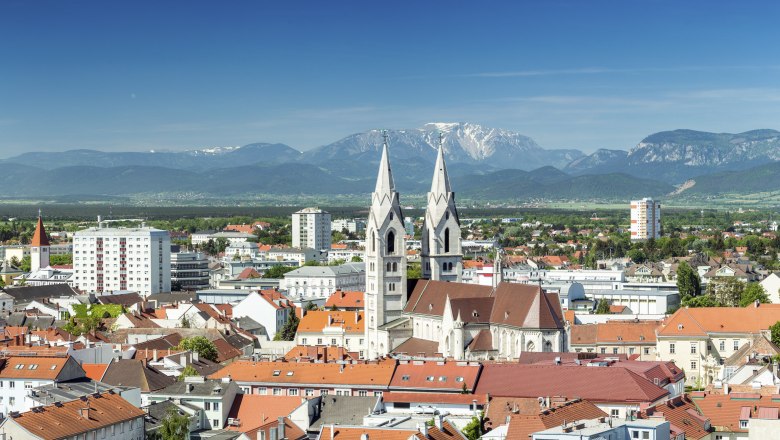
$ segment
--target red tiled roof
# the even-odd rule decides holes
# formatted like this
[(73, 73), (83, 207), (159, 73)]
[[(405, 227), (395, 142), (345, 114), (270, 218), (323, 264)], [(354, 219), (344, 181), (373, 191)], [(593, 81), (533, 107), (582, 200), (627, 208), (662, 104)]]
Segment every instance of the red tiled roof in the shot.
[(299, 345), (292, 348), (284, 357), (286, 360), (301, 359), (306, 359), (329, 362), (330, 361), (357, 360), (357, 358), (353, 358), (351, 354), (343, 347), (331, 346), (305, 346)]
[(277, 423), (278, 417), (287, 417), (306, 400), (300, 397), (245, 394), (237, 394), (227, 417), (239, 420), (239, 426), (227, 426), (226, 429), (234, 431), (247, 432), (258, 428), (270, 422)]
[(763, 330), (767, 330), (772, 325), (780, 320), (780, 304), (761, 304), (758, 308), (753, 305), (743, 307), (681, 308), (667, 319), (667, 324), (658, 331), (658, 336), (704, 336), (709, 333), (748, 334), (756, 334)]
[[(63, 439), (126, 421), (140, 418), (140, 423), (143, 423), (144, 411), (134, 406), (117, 394), (106, 392), (98, 396), (86, 395), (87, 402), (79, 399), (57, 405), (49, 405), (36, 412), (29, 411), (9, 420), (19, 425), (36, 437), (48, 440)], [(88, 417), (82, 417), (81, 408), (89, 407)]]
[[(519, 397), (533, 397), (555, 395), (571, 398), (577, 397), (594, 402), (629, 402), (652, 403), (668, 395), (668, 391), (655, 385), (639, 375), (625, 368), (587, 367), (560, 365), (555, 366), (541, 365), (485, 363), (475, 392), (480, 393), (488, 393), (494, 396)], [(513, 378), (508, 382), (507, 377)]]
[(36, 229), (33, 236), (29, 246), (33, 247), (50, 246), (50, 244), (41, 218), (39, 215), (37, 222)]
[(482, 367), (479, 363), (453, 362), (435, 362), (413, 361), (406, 363), (400, 363), (396, 368), (390, 383), (390, 389), (449, 390), (459, 393), (465, 384), (467, 390), (472, 390), (477, 382)]
[(740, 428), (740, 420), (757, 417), (759, 408), (780, 408), (780, 401), (769, 396), (761, 396), (757, 394), (745, 394), (733, 393), (728, 395), (701, 393), (691, 394), (693, 402), (700, 411), (703, 416), (709, 418), (712, 426), (717, 431), (747, 432), (747, 429)]
[(649, 418), (652, 416), (660, 415), (669, 422), (673, 429), (684, 433), (686, 439), (698, 440), (709, 436), (709, 432), (706, 428), (707, 424), (707, 418), (701, 415), (698, 409), (694, 403), (687, 395), (682, 395), (669, 400), (662, 404), (656, 405), (645, 410), (639, 414), (639, 418)]
[(417, 403), (442, 404), (454, 404), (469, 405), (473, 403), (473, 400), (477, 400), (477, 403), (481, 405), (486, 403), (486, 396), (479, 394), (448, 393), (442, 392), (411, 392), (389, 391), (383, 393), (382, 398), (384, 402)]
[(85, 372), (87, 377), (93, 380), (97, 381), (101, 380), (109, 364), (93, 364), (83, 363), (81, 365)]
[(57, 378), (63, 370), (68, 362), (73, 363), (75, 368), (80, 368), (76, 362), (69, 357), (48, 357), (38, 356), (34, 357), (18, 356), (13, 356), (0, 361), (5, 363), (0, 368), (0, 378), (7, 379), (44, 379), (53, 380)]
[(326, 310), (324, 311), (308, 311), (304, 317), (300, 320), (297, 330), (298, 333), (321, 333), (327, 327), (340, 327), (348, 334), (363, 334), (365, 331), (364, 326), (365, 322), (363, 312), (359, 311), (332, 311)]
[(364, 385), (371, 387), (388, 387), (395, 368), (395, 361), (384, 361), (377, 363), (338, 364), (332, 363), (301, 363), (279, 362), (258, 362), (239, 360), (228, 365), (208, 377), (218, 379), (229, 376), (237, 382), (250, 383), (310, 384)]
[(527, 439), (535, 432), (561, 425), (567, 421), (594, 419), (607, 416), (609, 415), (590, 402), (582, 400), (573, 400), (551, 408), (542, 410), (533, 415), (521, 414), (511, 414), (507, 435), (507, 439)]
[(364, 308), (364, 292), (360, 291), (346, 291), (338, 290), (329, 296), (324, 306), (326, 309), (334, 307), (341, 309), (348, 308)]

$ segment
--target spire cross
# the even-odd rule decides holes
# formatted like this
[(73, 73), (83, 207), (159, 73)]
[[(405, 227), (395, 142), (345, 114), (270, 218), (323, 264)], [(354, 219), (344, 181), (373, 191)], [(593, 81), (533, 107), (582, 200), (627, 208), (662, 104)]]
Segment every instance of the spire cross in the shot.
[(443, 145), (443, 136), (444, 138), (443, 132), (440, 131), (439, 134), (439, 147), (441, 148)]
[(40, 219), (41, 215), (41, 210), (39, 207), (38, 212), (38, 216)]
[(387, 145), (388, 135), (388, 133), (386, 129), (383, 129), (382, 131), (382, 135), (385, 147)]

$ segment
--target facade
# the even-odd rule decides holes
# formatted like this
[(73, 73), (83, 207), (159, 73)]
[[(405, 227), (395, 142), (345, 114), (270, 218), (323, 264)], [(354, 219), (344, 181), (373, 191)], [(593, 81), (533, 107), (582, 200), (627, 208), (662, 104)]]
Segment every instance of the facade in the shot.
[(347, 290), (362, 290), (366, 284), (366, 263), (347, 263), (336, 266), (304, 266), (284, 274), (284, 283), (280, 287), (286, 290), (289, 296), (303, 298), (326, 298), (338, 289)]
[(129, 290), (137, 292), (146, 297), (152, 294), (171, 291), (171, 250), (170, 237), (167, 231), (145, 227), (139, 228), (91, 228), (74, 233), (74, 242), (73, 265), (74, 269), (73, 286), (83, 291), (98, 293)]
[(556, 427), (537, 432), (531, 436), (532, 440), (601, 440), (605, 439), (626, 440), (640, 439), (647, 440), (670, 440), (670, 425), (669, 421), (652, 419), (615, 421), (603, 419), (572, 421)]
[(770, 304), (762, 304), (745, 307), (691, 308), (682, 308), (675, 312), (657, 332), (657, 359), (662, 360), (673, 361), (685, 371), (688, 384), (706, 386), (723, 376), (724, 363), (726, 359), (738, 352), (743, 345), (751, 343), (756, 336), (766, 331), (780, 319), (780, 305)]
[(330, 250), (331, 246), (331, 214), (318, 208), (306, 208), (292, 214), (292, 246), (298, 248), (309, 248), (322, 251)]
[(274, 290), (266, 290), (268, 291), (251, 292), (233, 307), (232, 318), (239, 319), (243, 317), (248, 317), (265, 327), (270, 338), (285, 325), (291, 313), (295, 313), (295, 306), (285, 296)]
[(228, 416), (236, 396), (239, 392), (239, 386), (228, 377), (218, 380), (206, 380), (201, 376), (189, 376), (182, 381), (173, 383), (161, 390), (152, 393), (149, 397), (150, 403), (157, 403), (171, 400), (196, 407), (203, 410), (200, 414), (203, 418), (198, 425), (210, 430), (225, 429)]
[(189, 290), (204, 289), (209, 287), (210, 276), (209, 275), (208, 260), (204, 254), (199, 252), (176, 252), (171, 254), (171, 285), (177, 285), (182, 290)]
[(365, 220), (361, 219), (336, 219), (331, 221), (331, 231), (340, 231), (346, 230), (350, 233), (358, 233), (364, 231), (366, 226)]
[(365, 343), (365, 331), (364, 327), (365, 321), (363, 312), (355, 311), (309, 311), (300, 321), (296, 335), (296, 340), (299, 346), (329, 346), (341, 347), (352, 353), (357, 353), (358, 358), (364, 357)]
[(455, 195), (451, 188), (444, 159), (442, 146), (440, 144), (434, 173), (431, 190), (428, 194), (428, 200), (422, 234), (421, 270), (423, 278), (432, 280), (451, 281), (460, 282), (463, 267), (461, 242), (460, 223), (455, 203)]
[(388, 353), (391, 348), (389, 334), (384, 326), (399, 318), (406, 303), (406, 262), (405, 232), (398, 191), (396, 192), (388, 155), (387, 137), (385, 137), (375, 190), (372, 195), (372, 202), (369, 212), (366, 233), (366, 318), (366, 346), (368, 359), (373, 359)]
[(7, 415), (12, 412), (20, 412), (27, 411), (37, 404), (28, 395), (31, 389), (64, 381), (76, 379), (85, 377), (85, 373), (76, 360), (70, 357), (46, 357), (42, 356), (32, 357), (13, 356), (0, 360), (0, 409), (0, 413)]
[(660, 326), (660, 322), (656, 321), (609, 321), (602, 323), (575, 325), (570, 326), (570, 344), (569, 351), (593, 353), (605, 355), (614, 355), (623, 354), (647, 361), (656, 359), (656, 331)]
[(630, 232), (632, 240), (646, 240), (651, 238), (656, 239), (660, 238), (661, 234), (661, 225), (660, 221), (661, 215), (661, 204), (649, 198), (644, 198), (630, 202), (630, 222), (631, 220)]

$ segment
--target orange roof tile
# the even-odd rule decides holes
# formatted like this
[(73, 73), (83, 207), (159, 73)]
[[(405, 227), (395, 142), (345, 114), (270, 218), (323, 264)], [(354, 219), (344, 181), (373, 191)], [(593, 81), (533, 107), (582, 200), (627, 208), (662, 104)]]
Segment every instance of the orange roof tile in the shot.
[(238, 394), (235, 399), (228, 415), (229, 418), (239, 419), (239, 426), (228, 426), (226, 429), (234, 431), (247, 432), (260, 427), (270, 422), (277, 423), (277, 417), (288, 417), (291, 412), (300, 406), (304, 400), (300, 397), (245, 394)]
[(66, 364), (70, 362), (79, 366), (71, 357), (48, 357), (38, 356), (34, 357), (20, 356), (13, 356), (4, 360), (4, 364), (0, 368), (0, 378), (9, 379), (45, 379), (52, 380), (56, 379), (63, 370)]
[(452, 404), (458, 404), (471, 405), (475, 399), (478, 404), (482, 405), (486, 403), (486, 395), (480, 394), (469, 394), (445, 392), (409, 392), (389, 391), (383, 393), (382, 398), (384, 402), (419, 403)]
[(639, 414), (639, 418), (648, 418), (659, 415), (669, 422), (673, 430), (680, 432), (684, 432), (686, 439), (698, 440), (709, 436), (709, 432), (706, 428), (707, 424), (707, 418), (700, 414), (699, 410), (691, 399), (686, 395), (682, 395), (671, 399), (664, 403), (649, 408), (643, 411)]
[(339, 289), (329, 296), (324, 306), (326, 308), (330, 308), (334, 307), (341, 308), (364, 308), (364, 292), (360, 291), (343, 291)]
[(91, 364), (85, 363), (81, 365), (85, 372), (87, 377), (93, 380), (97, 381), (101, 380), (109, 364)]
[(36, 229), (30, 244), (31, 247), (50, 246), (50, 244), (41, 218), (39, 215), (37, 222)]
[(322, 439), (345, 440), (362, 440), (365, 433), (370, 440), (409, 440), (410, 437), (414, 436), (419, 432), (416, 430), (393, 428), (365, 427), (349, 427), (337, 425), (333, 427), (329, 426), (322, 426), (320, 437)]
[(364, 327), (364, 316), (362, 311), (308, 311), (300, 321), (297, 329), (298, 333), (321, 333), (325, 327), (341, 327), (346, 333), (357, 334), (362, 334), (365, 332)]
[[(96, 397), (92, 395), (85, 397), (87, 401), (79, 399), (57, 405), (46, 406), (41, 411), (35, 412), (29, 411), (9, 420), (20, 425), (26, 430), (39, 438), (50, 440), (60, 439), (73, 436), (122, 422), (140, 418), (143, 424), (144, 411), (134, 406), (118, 395), (110, 392), (106, 392)], [(82, 417), (80, 410), (88, 406), (90, 410), (87, 418)]]
[(284, 357), (286, 360), (301, 359), (306, 359), (329, 362), (332, 361), (357, 360), (357, 358), (353, 358), (345, 348), (334, 346), (305, 346), (299, 345), (292, 348)]
[[(712, 427), (717, 431), (747, 432), (747, 429), (740, 429), (740, 420), (747, 416), (753, 418), (758, 417), (758, 411), (762, 408), (780, 408), (780, 400), (775, 399), (770, 396), (761, 396), (757, 394), (738, 394), (721, 395), (702, 393), (703, 397), (692, 394), (693, 402), (700, 411), (703, 416), (710, 419)], [(746, 407), (748, 408), (745, 415), (743, 412)]]
[(780, 320), (780, 304), (761, 304), (758, 308), (753, 305), (743, 307), (681, 308), (667, 319), (667, 324), (658, 330), (658, 336), (664, 337), (685, 336), (705, 336), (709, 333), (729, 333), (756, 334), (767, 329), (772, 325)]
[(210, 376), (210, 378), (217, 379), (229, 376), (237, 382), (248, 383), (308, 384), (315, 385), (333, 384), (338, 385), (364, 385), (370, 387), (388, 387), (395, 368), (395, 361), (384, 361), (377, 363), (357, 363), (347, 364), (325, 363), (256, 362), (244, 360), (239, 360), (228, 365)]

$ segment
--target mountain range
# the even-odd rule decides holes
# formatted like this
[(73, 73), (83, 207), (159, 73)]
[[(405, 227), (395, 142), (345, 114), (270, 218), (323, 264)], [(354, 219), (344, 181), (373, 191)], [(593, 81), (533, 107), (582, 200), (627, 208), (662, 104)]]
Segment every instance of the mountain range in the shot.
[(588, 155), (577, 149), (544, 149), (529, 137), (514, 132), (467, 123), (432, 123), (413, 129), (380, 131), (374, 130), (353, 134), (335, 142), (303, 152), (284, 144), (256, 143), (238, 147), (219, 147), (184, 151), (114, 152), (80, 149), (58, 152), (29, 152), (0, 161), (5, 167), (0, 182), (14, 196), (124, 195), (158, 193), (184, 193), (220, 196), (239, 196), (243, 194), (310, 195), (366, 194), (372, 190), (384, 135), (387, 136), (397, 187), (404, 192), (422, 194), (428, 189), (437, 147), (441, 141), (454, 187), (461, 196), (488, 200), (561, 199), (624, 199), (647, 196), (662, 196), (673, 192), (676, 186), (688, 180), (682, 194), (702, 195), (726, 192), (752, 192), (774, 190), (780, 182), (772, 173), (780, 168), (780, 132), (766, 129), (734, 134), (676, 130), (652, 134), (628, 150), (600, 149)]

